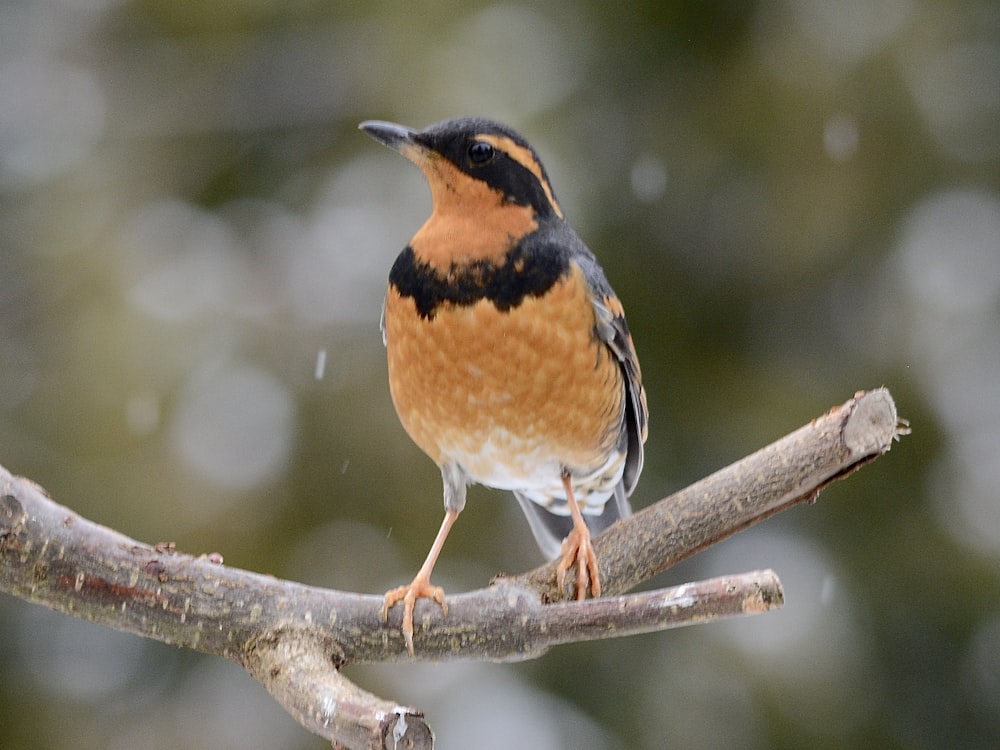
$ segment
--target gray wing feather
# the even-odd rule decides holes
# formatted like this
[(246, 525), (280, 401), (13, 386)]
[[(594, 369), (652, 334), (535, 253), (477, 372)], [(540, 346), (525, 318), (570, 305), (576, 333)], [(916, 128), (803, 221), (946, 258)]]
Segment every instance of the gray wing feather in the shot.
[[(624, 426), (627, 434), (627, 450), (625, 470), (623, 480), (626, 494), (630, 494), (634, 488), (642, 469), (644, 454), (643, 446), (647, 432), (648, 412), (637, 358), (625, 318), (613, 312), (598, 295), (601, 290), (597, 290), (593, 302), (596, 320), (596, 332), (618, 359), (626, 386), (626, 410)], [(608, 285), (606, 294), (614, 295)]]

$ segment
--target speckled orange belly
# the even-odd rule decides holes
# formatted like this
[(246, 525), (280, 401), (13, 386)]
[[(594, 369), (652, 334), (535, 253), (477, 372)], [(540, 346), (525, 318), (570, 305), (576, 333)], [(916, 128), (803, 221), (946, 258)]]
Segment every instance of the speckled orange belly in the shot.
[(493, 487), (512, 489), (559, 489), (562, 466), (574, 474), (587, 474), (605, 465), (616, 449), (624, 410), (624, 387), (620, 367), (607, 346), (594, 335), (594, 313), (581, 272), (575, 268), (541, 297), (527, 297), (520, 305), (503, 313), (486, 299), (469, 306), (441, 306), (430, 319), (418, 316), (413, 300), (390, 288), (386, 301), (385, 324), (390, 386), (393, 400), (403, 426), (415, 442), (438, 464), (456, 460), (471, 480)]

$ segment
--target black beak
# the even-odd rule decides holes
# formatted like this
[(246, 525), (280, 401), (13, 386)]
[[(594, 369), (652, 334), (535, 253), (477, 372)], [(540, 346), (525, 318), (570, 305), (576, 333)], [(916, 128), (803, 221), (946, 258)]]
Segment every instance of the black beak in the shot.
[(409, 157), (408, 151), (413, 148), (424, 149), (413, 140), (416, 132), (411, 129), (401, 125), (389, 122), (372, 120), (360, 123), (359, 129), (365, 132), (377, 141), (388, 147)]

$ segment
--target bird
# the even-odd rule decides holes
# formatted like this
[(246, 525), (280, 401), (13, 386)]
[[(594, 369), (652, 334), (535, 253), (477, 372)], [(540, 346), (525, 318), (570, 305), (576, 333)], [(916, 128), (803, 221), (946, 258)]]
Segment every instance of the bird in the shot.
[(601, 596), (601, 582), (591, 536), (631, 513), (629, 499), (642, 469), (649, 414), (638, 359), (622, 306), (596, 258), (566, 220), (538, 154), (517, 131), (490, 119), (460, 116), (417, 130), (390, 122), (369, 120), (358, 125), (366, 134), (412, 161), (423, 173), (431, 191), (432, 213), (391, 265), (380, 324), (387, 355), (389, 390), (399, 419), (412, 440), (439, 466), (442, 475), (445, 516), (429, 553), (412, 582), (386, 592), (380, 613), (384, 622), (394, 605), (403, 602), (401, 629), (407, 651), (414, 655), (413, 609), (418, 598), (432, 598), (448, 614), (443, 588), (431, 584), (431, 575), (449, 532), (465, 505), (468, 484), (513, 491), (541, 551), (550, 559), (560, 558), (556, 572), (558, 591), (564, 595), (565, 575), (575, 566), (576, 599)]

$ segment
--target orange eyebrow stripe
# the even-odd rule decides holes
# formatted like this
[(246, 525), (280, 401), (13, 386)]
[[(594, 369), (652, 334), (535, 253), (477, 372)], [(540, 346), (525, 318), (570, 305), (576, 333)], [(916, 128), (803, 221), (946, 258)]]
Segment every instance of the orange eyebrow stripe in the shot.
[(477, 140), (481, 140), (490, 143), (496, 148), (502, 151), (529, 171), (536, 177), (554, 211), (559, 217), (564, 218), (560, 207), (555, 199), (549, 184), (538, 161), (530, 149), (520, 145), (507, 137), (488, 134), (476, 135)]

